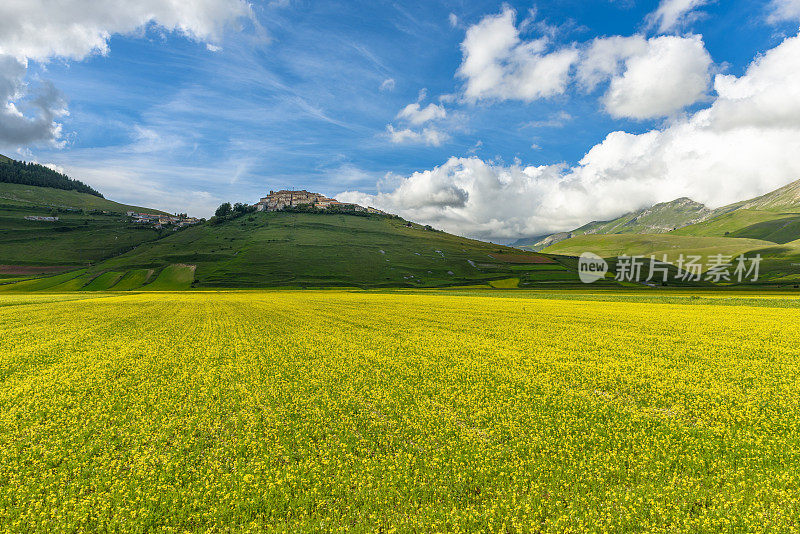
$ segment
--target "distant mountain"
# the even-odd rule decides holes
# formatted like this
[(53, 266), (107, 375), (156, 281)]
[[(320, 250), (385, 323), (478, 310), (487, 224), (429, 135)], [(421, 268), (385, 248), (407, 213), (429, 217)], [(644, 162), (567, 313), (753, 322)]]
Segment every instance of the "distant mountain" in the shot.
[(514, 244), (531, 250), (541, 250), (556, 243), (578, 236), (596, 234), (657, 234), (666, 233), (708, 219), (716, 213), (704, 205), (687, 198), (680, 198), (670, 202), (660, 203), (648, 208), (629, 213), (609, 221), (594, 221), (572, 231), (554, 234), (540, 238), (536, 241), (526, 240), (521, 240)]
[[(746, 252), (751, 255), (760, 254), (764, 259), (765, 279), (797, 285), (800, 280), (800, 179), (765, 195), (712, 210), (687, 199), (679, 199), (671, 203), (662, 204), (604, 223), (591, 223), (572, 232), (550, 236), (541, 242), (548, 244), (541, 248), (546, 253), (575, 257), (588, 250), (609, 257), (624, 255), (656, 255), (667, 254), (673, 259), (681, 254), (698, 254), (709, 257), (715, 254), (732, 255)], [(675, 229), (667, 229), (674, 223)]]
[(800, 212), (800, 180), (797, 180), (776, 190), (756, 198), (727, 206), (721, 210), (726, 211), (749, 209), (768, 211), (793, 212)]
[(22, 162), (0, 155), (0, 183), (7, 183), (36, 186), (75, 191), (103, 198), (103, 195), (91, 187), (79, 181), (39, 164)]
[(573, 235), (598, 234), (656, 234), (669, 232), (682, 227), (702, 221), (713, 215), (714, 211), (702, 204), (685, 197), (670, 202), (660, 203), (648, 208), (624, 215), (611, 221), (593, 222), (588, 224), (573, 231)]

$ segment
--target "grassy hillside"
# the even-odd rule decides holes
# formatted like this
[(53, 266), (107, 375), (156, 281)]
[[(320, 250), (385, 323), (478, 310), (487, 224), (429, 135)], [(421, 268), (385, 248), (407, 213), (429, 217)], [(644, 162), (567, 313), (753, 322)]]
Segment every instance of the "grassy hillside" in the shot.
[(52, 208), (68, 208), (84, 210), (105, 210), (111, 212), (123, 214), (128, 211), (144, 211), (150, 213), (165, 213), (154, 209), (118, 203), (89, 194), (45, 187), (6, 183), (0, 183), (0, 209), (11, 206), (18, 207), (31, 207), (36, 206)]
[[(608, 258), (624, 255), (661, 256), (665, 253), (673, 261), (681, 255), (698, 255), (708, 258), (716, 254), (737, 255), (747, 252), (750, 257), (757, 253), (763, 256), (762, 271), (764, 280), (791, 283), (800, 280), (800, 215), (800, 181), (796, 181), (766, 195), (722, 207), (712, 212), (703, 206), (685, 199), (655, 206), (647, 213), (630, 214), (608, 223), (591, 223), (570, 233), (552, 236), (542, 243), (546, 245), (545, 252), (553, 254), (578, 255), (587, 250)], [(699, 216), (700, 220), (665, 233), (648, 231), (647, 226), (656, 226), (667, 221), (677, 221), (676, 216), (682, 213), (688, 217)]]
[(736, 237), (767, 240), (776, 243), (786, 243), (800, 237), (800, 213), (787, 213), (749, 209), (739, 209), (700, 223), (670, 232), (674, 235), (722, 237)]
[(800, 206), (800, 180), (797, 180), (776, 190), (756, 198), (731, 205), (722, 209), (750, 209), (785, 212), (797, 211)]
[[(142, 243), (152, 241), (164, 236), (169, 230), (158, 231), (152, 228), (134, 225), (124, 213), (130, 210), (152, 212), (156, 210), (117, 203), (89, 194), (66, 190), (6, 183), (0, 183), (0, 265), (40, 265), (83, 266), (89, 263), (95, 263), (123, 253)], [(41, 216), (55, 216), (59, 218), (57, 222), (25, 220), (28, 215)]]
[(0, 183), (11, 183), (75, 191), (92, 195), (102, 198), (102, 194), (90, 186), (78, 180), (73, 179), (63, 174), (41, 164), (13, 160), (4, 156), (0, 158)]
[(59, 218), (58, 222), (32, 221), (24, 219), (28, 215), (52, 215), (48, 208), (4, 206), (0, 210), (0, 263), (16, 265), (83, 265), (100, 261), (127, 251), (142, 243), (157, 239), (166, 232), (147, 227), (133, 225), (127, 217), (101, 214), (55, 213)]
[[(215, 226), (207, 224), (189, 229), (155, 242), (141, 245), (133, 251), (99, 264), (95, 270), (124, 271), (139, 269), (160, 269), (177, 264), (196, 266), (194, 287), (329, 286), (353, 286), (360, 287), (403, 286), (412, 287), (469, 284), (516, 276), (511, 264), (489, 255), (496, 252), (517, 253), (514, 249), (459, 237), (442, 232), (427, 230), (418, 225), (406, 226), (403, 220), (381, 216), (362, 217), (347, 215), (329, 215), (275, 212), (257, 213)], [(550, 270), (564, 270), (561, 266), (552, 263)]]
[(787, 283), (797, 286), (800, 282), (800, 239), (795, 241), (779, 245), (774, 245), (752, 250), (747, 255), (759, 254), (763, 257), (761, 268), (762, 277), (764, 281)]
[(579, 236), (554, 244), (543, 251), (552, 254), (577, 256), (585, 252), (593, 252), (603, 257), (610, 258), (622, 255), (640, 255), (645, 256), (656, 255), (659, 259), (666, 253), (671, 260), (682, 254), (708, 256), (719, 254), (734, 255), (757, 249), (762, 249), (774, 246), (774, 243), (762, 240), (736, 238), (680, 236), (668, 234), (644, 235), (632, 234), (596, 235)]

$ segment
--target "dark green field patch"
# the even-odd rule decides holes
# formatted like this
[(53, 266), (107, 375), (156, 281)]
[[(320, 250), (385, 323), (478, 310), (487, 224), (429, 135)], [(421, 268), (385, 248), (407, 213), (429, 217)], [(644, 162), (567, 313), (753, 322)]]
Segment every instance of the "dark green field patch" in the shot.
[(534, 271), (539, 272), (546, 271), (566, 271), (565, 267), (559, 264), (532, 264), (528, 265), (510, 265), (509, 268), (513, 271)]
[(108, 271), (96, 277), (89, 283), (81, 289), (88, 291), (102, 291), (111, 289), (124, 275), (126, 273), (120, 272), (116, 272)]
[(154, 269), (138, 269), (127, 271), (117, 283), (113, 287), (113, 291), (128, 291), (138, 289), (148, 282), (154, 273)]
[(152, 291), (175, 291), (188, 289), (191, 285), (194, 279), (195, 266), (191, 265), (170, 265), (161, 271), (153, 282), (142, 287), (143, 290)]
[(793, 216), (757, 223), (738, 230), (729, 234), (730, 237), (735, 237), (761, 239), (781, 244), (796, 240), (800, 234), (800, 216)]

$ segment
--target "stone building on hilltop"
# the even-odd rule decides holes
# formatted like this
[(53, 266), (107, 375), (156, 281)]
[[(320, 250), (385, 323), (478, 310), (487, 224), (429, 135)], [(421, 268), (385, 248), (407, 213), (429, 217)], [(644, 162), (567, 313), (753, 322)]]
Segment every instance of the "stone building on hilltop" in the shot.
[(272, 191), (265, 197), (261, 198), (259, 202), (255, 205), (258, 211), (277, 211), (289, 207), (304, 205), (311, 205), (319, 209), (336, 208), (347, 209), (355, 211), (366, 211), (366, 208), (355, 204), (342, 203), (333, 198), (329, 198), (324, 195), (303, 190), (298, 191), (294, 190), (280, 190), (278, 191)]
[(286, 207), (296, 206), (304, 204), (308, 204), (315, 205), (321, 202), (332, 201), (324, 195), (303, 190), (299, 191), (289, 190), (280, 190), (278, 191), (270, 191), (269, 195), (260, 199), (256, 206), (259, 211), (275, 211), (280, 210)]

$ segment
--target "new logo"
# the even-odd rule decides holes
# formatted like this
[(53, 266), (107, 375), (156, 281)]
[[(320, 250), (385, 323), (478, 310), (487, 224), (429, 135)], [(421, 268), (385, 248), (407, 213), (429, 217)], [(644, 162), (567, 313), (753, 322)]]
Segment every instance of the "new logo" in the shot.
[(591, 252), (584, 252), (579, 258), (578, 268), (579, 272), (579, 277), (582, 282), (588, 284), (604, 278), (608, 270), (608, 264), (603, 258)]

